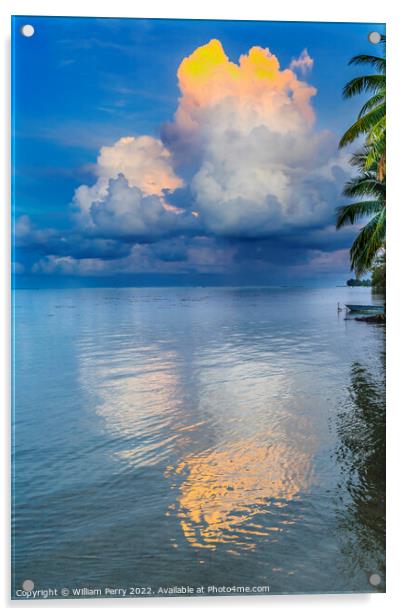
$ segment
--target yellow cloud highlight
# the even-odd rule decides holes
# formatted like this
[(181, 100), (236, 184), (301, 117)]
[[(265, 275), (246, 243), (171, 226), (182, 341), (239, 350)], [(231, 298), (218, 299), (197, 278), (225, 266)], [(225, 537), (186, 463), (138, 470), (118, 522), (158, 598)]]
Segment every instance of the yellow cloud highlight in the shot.
[[(196, 49), (189, 58), (185, 58), (181, 64), (178, 70), (179, 79), (187, 74), (192, 76), (194, 78), (199, 78), (204, 76), (208, 76), (219, 66), (224, 65), (229, 61), (220, 42), (216, 39), (212, 39), (209, 43)], [(235, 65), (231, 65), (230, 69), (233, 71), (233, 75), (235, 75)]]

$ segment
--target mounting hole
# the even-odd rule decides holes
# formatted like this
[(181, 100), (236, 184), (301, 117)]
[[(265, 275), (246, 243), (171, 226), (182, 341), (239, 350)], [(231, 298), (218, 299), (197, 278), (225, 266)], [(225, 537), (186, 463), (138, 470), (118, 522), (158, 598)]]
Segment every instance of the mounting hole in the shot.
[(369, 576), (369, 583), (373, 586), (378, 586), (381, 582), (381, 577), (379, 574), (375, 573)]
[(374, 32), (370, 32), (368, 36), (369, 41), (373, 44), (378, 44), (381, 40), (381, 36), (379, 32), (373, 31)]
[(30, 24), (26, 24), (21, 27), (21, 32), (23, 36), (29, 38), (33, 36), (35, 32), (35, 31), (34, 27)]
[(34, 583), (32, 580), (28, 579), (22, 583), (22, 587), (24, 591), (26, 591), (31, 592), (34, 588)]

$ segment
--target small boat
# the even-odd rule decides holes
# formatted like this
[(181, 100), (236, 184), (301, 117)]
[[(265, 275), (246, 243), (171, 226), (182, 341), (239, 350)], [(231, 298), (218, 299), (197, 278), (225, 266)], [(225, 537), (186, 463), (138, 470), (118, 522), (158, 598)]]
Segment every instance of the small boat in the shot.
[(378, 314), (383, 314), (384, 312), (384, 306), (380, 305), (357, 305), (345, 304), (346, 308), (351, 312), (365, 313)]

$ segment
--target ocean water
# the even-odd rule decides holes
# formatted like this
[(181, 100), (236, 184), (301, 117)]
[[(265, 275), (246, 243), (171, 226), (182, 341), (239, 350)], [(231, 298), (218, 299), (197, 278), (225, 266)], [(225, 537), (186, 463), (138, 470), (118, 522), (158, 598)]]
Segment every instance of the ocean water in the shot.
[[(27, 579), (33, 581), (36, 589), (73, 588), (134, 588), (135, 593), (160, 594), (173, 587), (254, 587), (254, 592), (263, 592), (266, 585), (271, 593), (383, 592), (385, 588), (384, 467), (385, 434), (384, 327), (347, 319), (337, 311), (337, 302), (372, 303), (370, 289), (171, 288), (129, 289), (17, 290), (14, 296), (15, 327), (13, 447), (13, 596)], [(379, 573), (381, 583), (372, 587), (369, 577)]]

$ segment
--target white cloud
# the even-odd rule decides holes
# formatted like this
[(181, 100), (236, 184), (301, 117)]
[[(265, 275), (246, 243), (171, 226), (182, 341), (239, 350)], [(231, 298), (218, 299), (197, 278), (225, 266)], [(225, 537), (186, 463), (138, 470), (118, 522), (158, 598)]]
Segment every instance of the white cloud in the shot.
[(101, 197), (92, 203), (90, 209), (91, 222), (97, 231), (111, 237), (124, 236), (151, 238), (166, 234), (174, 230), (180, 230), (180, 225), (190, 219), (186, 213), (180, 214), (165, 208), (163, 200), (157, 195), (145, 195), (142, 190), (136, 186), (130, 186), (125, 176), (121, 174), (115, 179), (109, 179), (106, 189)]
[(175, 173), (172, 166), (172, 156), (160, 140), (147, 136), (139, 137), (124, 137), (111, 146), (101, 148), (95, 171), (98, 179), (92, 186), (82, 185), (76, 189), (73, 201), (77, 221), (81, 228), (94, 232), (109, 233), (111, 237), (118, 235), (156, 236), (175, 228), (180, 229), (185, 220), (191, 223), (185, 213), (167, 204), (164, 198), (165, 194), (182, 186), (182, 181)]
[(314, 62), (308, 53), (307, 49), (304, 49), (300, 55), (298, 59), (293, 59), (290, 64), (290, 68), (293, 70), (300, 70), (302, 75), (306, 75), (313, 68)]
[(126, 178), (130, 187), (136, 186), (146, 195), (154, 195), (163, 196), (163, 190), (174, 190), (182, 185), (181, 179), (177, 177), (172, 168), (172, 158), (171, 154), (159, 139), (147, 136), (134, 137), (130, 136), (122, 138), (110, 147), (102, 147), (97, 162), (97, 172), (100, 178), (105, 179), (115, 178), (122, 173)]
[[(333, 137), (326, 131), (317, 132), (314, 127), (315, 116), (311, 101), (316, 92), (315, 88), (299, 79), (293, 68), (305, 73), (314, 63), (306, 50), (285, 69), (281, 69), (278, 59), (267, 49), (253, 47), (235, 64), (228, 59), (219, 40), (212, 40), (183, 60), (178, 70), (180, 96), (174, 122), (165, 128), (165, 144), (151, 136), (125, 137), (110, 146), (101, 148), (96, 167), (97, 180), (92, 186), (82, 185), (75, 192), (74, 201), (80, 226), (99, 234), (112, 236), (157, 237), (197, 226), (206, 233), (225, 236), (262, 237), (292, 229), (327, 224), (336, 204), (340, 173), (346, 168), (345, 160), (339, 156)], [(183, 186), (183, 180), (176, 173), (173, 162), (183, 160), (192, 167), (188, 182), (194, 203), (190, 204), (193, 214), (168, 205), (167, 196)]]
[[(165, 128), (165, 135), (179, 161), (193, 157), (197, 168), (190, 182), (201, 224), (209, 231), (220, 235), (261, 236), (295, 227), (306, 227), (327, 221), (334, 208), (333, 200), (337, 182), (336, 171), (343, 163), (338, 157), (336, 145), (329, 132), (317, 132), (314, 128), (314, 111), (310, 101), (316, 89), (300, 80), (291, 68), (282, 70), (276, 57), (266, 49), (254, 47), (235, 64), (229, 61), (219, 41), (213, 40), (183, 60), (178, 72), (181, 95), (174, 123)], [(299, 68), (313, 65), (306, 51), (292, 64)]]

